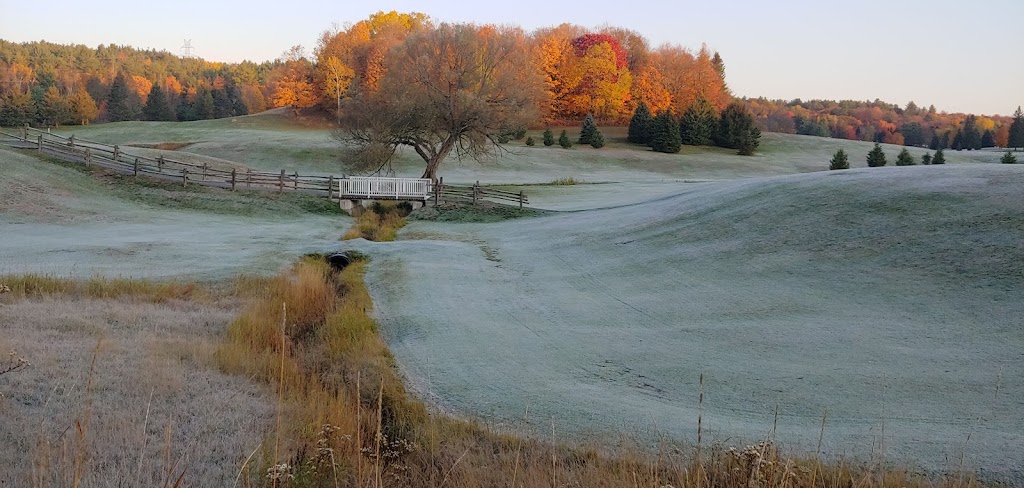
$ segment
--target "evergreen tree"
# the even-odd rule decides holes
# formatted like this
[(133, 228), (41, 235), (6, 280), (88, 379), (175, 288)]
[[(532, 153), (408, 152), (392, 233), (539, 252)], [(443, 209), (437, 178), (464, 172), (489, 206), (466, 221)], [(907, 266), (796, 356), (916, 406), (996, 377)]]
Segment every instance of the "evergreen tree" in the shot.
[(34, 117), (34, 108), (30, 94), (26, 92), (21, 92), (13, 91), (4, 96), (2, 104), (0, 104), (0, 126), (22, 126), (32, 121)]
[(849, 169), (849, 164), (847, 155), (843, 149), (839, 149), (834, 155), (830, 162), (829, 170), (842, 170)]
[(922, 164), (927, 165), (933, 164), (932, 163), (932, 157), (930, 153), (925, 153), (922, 157)]
[(580, 133), (578, 140), (578, 144), (590, 144), (594, 136), (598, 131), (598, 128), (592, 114), (588, 114), (582, 122)]
[(1013, 115), (1014, 118), (1009, 130), (1008, 147), (1015, 149), (1015, 150), (1024, 146), (1024, 114), (1019, 106)]
[(224, 118), (233, 116), (233, 105), (227, 90), (223, 89), (213, 89), (211, 92), (213, 103), (213, 118)]
[(935, 165), (945, 164), (945, 160), (943, 150), (941, 147), (935, 153), (934, 157), (932, 159), (932, 164)]
[(565, 149), (571, 148), (573, 144), (567, 135), (567, 133), (564, 129), (559, 136), (558, 142), (561, 147)]
[(657, 115), (654, 120), (651, 140), (650, 144), (654, 151), (666, 153), (678, 153), (681, 148), (681, 142), (678, 123), (672, 115), (667, 111), (663, 111)]
[(966, 147), (965, 145), (963, 132), (964, 131), (960, 130), (953, 139), (951, 148), (957, 151), (961, 151)]
[(543, 134), (542, 139), (544, 146), (551, 146), (555, 144), (553, 133), (550, 128), (546, 128)]
[(1003, 155), (1000, 161), (1001, 163), (1006, 164), (1016, 164), (1017, 160), (1015, 156), (1012, 152), (1008, 151)]
[(147, 102), (143, 108), (143, 115), (145, 120), (156, 121), (174, 121), (174, 115), (166, 97), (164, 90), (158, 85), (154, 84), (151, 89), (147, 98)]
[(950, 147), (950, 134), (948, 131), (944, 133), (939, 146), (938, 149), (945, 149)]
[(760, 131), (754, 124), (752, 116), (743, 105), (737, 102), (733, 102), (723, 111), (719, 120), (719, 125), (714, 140), (717, 145), (728, 148), (737, 149), (740, 155), (752, 155), (759, 144)]
[(937, 134), (933, 134), (931, 141), (929, 145), (929, 149), (934, 150), (936, 150), (940, 148), (941, 143)]
[(83, 125), (87, 125), (91, 121), (95, 120), (99, 113), (99, 111), (94, 99), (89, 94), (86, 90), (78, 89), (70, 100), (72, 110), (76, 121)]
[(986, 130), (983, 134), (981, 138), (980, 147), (983, 148), (990, 148), (995, 147), (995, 143), (994, 136), (993, 132), (990, 130)]
[(649, 144), (650, 142), (653, 120), (652, 114), (645, 103), (641, 102), (637, 107), (630, 121), (628, 129), (628, 142), (636, 144)]
[(55, 85), (51, 85), (46, 91), (38, 108), (39, 117), (44, 124), (58, 126), (62, 124), (73, 122), (75, 120), (70, 102), (63, 96)]
[(593, 148), (598, 149), (604, 147), (605, 143), (603, 135), (600, 131), (595, 131), (591, 138), (590, 144)]
[(179, 97), (176, 113), (178, 121), (191, 121), (198, 120), (195, 109), (194, 104), (190, 103), (188, 99), (188, 93), (184, 88)]
[(960, 132), (962, 135), (962, 147), (969, 150), (980, 149), (981, 147), (981, 135), (977, 127), (976, 117), (973, 115), (968, 115), (964, 122), (962, 130)]
[(129, 104), (130, 94), (123, 71), (119, 72), (111, 84), (107, 102), (107, 118), (113, 122), (132, 120), (134, 116)]
[(878, 143), (875, 143), (874, 147), (868, 154), (867, 159), (867, 163), (869, 167), (878, 167), (885, 166), (887, 163), (886, 157), (881, 147)]
[(897, 157), (896, 162), (896, 166), (906, 166), (915, 165), (916, 163), (913, 157), (906, 148), (903, 148)]
[(704, 97), (699, 97), (685, 112), (680, 121), (680, 135), (682, 144), (700, 146), (712, 144), (712, 138), (718, 122), (713, 106)]
[(211, 91), (203, 89), (198, 93), (195, 105), (195, 111), (196, 117), (200, 120), (206, 120), (214, 118), (215, 112), (214, 100)]
[(528, 137), (527, 136), (525, 143), (527, 146), (531, 146), (531, 147), (535, 145), (535, 141), (532, 136)]

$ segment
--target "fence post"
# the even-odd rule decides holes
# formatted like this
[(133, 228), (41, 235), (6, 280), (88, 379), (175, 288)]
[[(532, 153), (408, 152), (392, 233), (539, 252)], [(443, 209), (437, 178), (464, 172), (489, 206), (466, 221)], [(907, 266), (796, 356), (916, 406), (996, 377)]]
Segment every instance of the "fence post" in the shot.
[(164, 164), (164, 159), (162, 155), (159, 155), (157, 159), (158, 167), (158, 171), (161, 172), (162, 172), (163, 162)]
[(74, 140), (75, 136), (72, 134), (69, 138), (69, 146), (72, 148), (76, 147), (75, 146)]
[(232, 167), (231, 178), (231, 191), (234, 192), (236, 188), (236, 169)]
[(477, 181), (473, 186), (473, 205), (476, 206), (478, 201), (479, 181)]
[(298, 182), (299, 176), (297, 172), (297, 170), (294, 174), (294, 176), (293, 189), (297, 190), (298, 188)]
[(135, 158), (134, 162), (134, 166), (133, 168), (135, 177), (138, 177), (139, 169), (139, 158)]
[(27, 142), (28, 141), (27, 136), (27, 130), (29, 126), (27, 123), (21, 128), (22, 139)]
[(519, 205), (521, 211), (523, 209), (524, 201), (524, 196), (523, 191), (520, 191), (519, 194)]
[(119, 146), (114, 144), (114, 148), (113, 157), (114, 162), (117, 162), (120, 153)]
[(202, 180), (205, 181), (207, 179), (208, 169), (208, 164), (206, 163), (204, 163), (202, 168), (203, 170), (202, 176)]
[(42, 151), (43, 145), (43, 136), (41, 133), (38, 137), (38, 150), (41, 151)]
[(333, 175), (329, 175), (328, 184), (328, 199), (333, 202), (333, 193), (334, 179)]
[(85, 151), (85, 161), (87, 166), (91, 166), (91, 152), (90, 148), (86, 148)]
[(286, 170), (282, 169), (279, 176), (279, 193), (283, 192), (284, 185), (285, 171)]
[(182, 177), (183, 187), (187, 187), (187, 167), (183, 168), (182, 169)]
[(247, 168), (246, 179), (246, 188), (250, 188), (251, 184), (251, 175), (252, 171), (251, 168)]

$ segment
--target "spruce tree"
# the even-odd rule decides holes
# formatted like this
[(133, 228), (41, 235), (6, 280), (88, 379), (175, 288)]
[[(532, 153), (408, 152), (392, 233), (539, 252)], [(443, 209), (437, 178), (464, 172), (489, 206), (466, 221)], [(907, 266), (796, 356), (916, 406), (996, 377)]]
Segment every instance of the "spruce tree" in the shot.
[(1010, 148), (1016, 149), (1024, 147), (1024, 113), (1019, 106), (1013, 115), (1013, 121), (1009, 129), (1008, 146)]
[(546, 128), (543, 134), (542, 139), (544, 146), (551, 146), (555, 144), (555, 140), (552, 132), (550, 128)]
[(598, 130), (594, 132), (591, 138), (590, 144), (593, 148), (598, 149), (604, 147), (605, 143), (602, 133)]
[(197, 96), (195, 107), (195, 111), (196, 117), (200, 120), (206, 120), (214, 118), (215, 114), (215, 108), (212, 93), (208, 90), (203, 89)]
[(718, 122), (714, 109), (708, 101), (700, 96), (686, 111), (680, 121), (680, 134), (682, 143), (686, 145), (693, 145), (697, 146), (708, 145), (712, 144), (712, 138)]
[(535, 141), (532, 136), (528, 137), (527, 136), (525, 143), (526, 145), (531, 147), (535, 145)]
[(881, 147), (878, 143), (875, 143), (874, 147), (868, 154), (867, 159), (867, 163), (869, 167), (878, 167), (885, 166), (887, 163), (886, 157)]
[(953, 139), (951, 148), (957, 151), (962, 151), (965, 147), (963, 131), (961, 129), (956, 135)]
[(904, 166), (917, 165), (913, 157), (906, 148), (903, 148), (897, 157), (896, 162), (896, 166)]
[(843, 149), (839, 149), (834, 155), (830, 162), (829, 170), (842, 170), (849, 169), (849, 164), (847, 155)]
[(571, 148), (573, 144), (567, 135), (567, 133), (564, 129), (559, 136), (558, 142), (561, 147), (565, 149)]
[(147, 102), (143, 108), (143, 115), (145, 120), (156, 121), (170, 121), (174, 120), (174, 115), (167, 100), (164, 90), (159, 85), (154, 84), (151, 89), (147, 98)]
[(922, 157), (922, 164), (924, 165), (928, 165), (932, 164), (932, 158), (931, 154), (927, 153), (925, 153)]
[(981, 148), (990, 148), (995, 147), (995, 143), (994, 136), (993, 132), (990, 130), (986, 130), (982, 135), (980, 145)]
[(667, 111), (663, 111), (657, 115), (654, 121), (651, 140), (651, 147), (654, 151), (666, 153), (678, 153), (681, 148), (681, 142), (678, 123), (672, 115)]
[(636, 144), (649, 144), (650, 140), (653, 121), (652, 115), (649, 109), (645, 103), (641, 102), (637, 107), (630, 121), (628, 129), (628, 142)]
[(582, 123), (578, 141), (579, 144), (585, 145), (590, 144), (595, 134), (598, 130), (598, 128), (592, 114), (588, 114), (585, 118)]
[(189, 102), (187, 90), (183, 89), (179, 97), (176, 113), (178, 121), (191, 121), (198, 120), (195, 110), (194, 104)]
[(114, 122), (132, 120), (134, 116), (129, 104), (129, 100), (130, 94), (125, 77), (123, 72), (119, 72), (113, 81), (111, 85), (107, 101), (107, 115), (109, 120)]
[(1000, 160), (1001, 163), (1006, 164), (1016, 164), (1017, 160), (1015, 156), (1011, 151), (1007, 151)]
[(737, 149), (740, 155), (752, 155), (759, 144), (760, 130), (755, 126), (751, 115), (741, 103), (734, 102), (723, 111), (719, 120), (718, 128), (713, 142), (722, 147)]
[(929, 145), (929, 149), (934, 150), (940, 149), (939, 148), (941, 143), (937, 134), (933, 134), (933, 136)]
[(968, 115), (964, 122), (962, 130), (960, 132), (962, 135), (962, 146), (964, 149), (973, 150), (981, 148), (981, 135), (977, 127), (976, 117), (973, 115)]
[(945, 164), (944, 153), (942, 147), (936, 150), (935, 154), (932, 159), (932, 165), (938, 165)]

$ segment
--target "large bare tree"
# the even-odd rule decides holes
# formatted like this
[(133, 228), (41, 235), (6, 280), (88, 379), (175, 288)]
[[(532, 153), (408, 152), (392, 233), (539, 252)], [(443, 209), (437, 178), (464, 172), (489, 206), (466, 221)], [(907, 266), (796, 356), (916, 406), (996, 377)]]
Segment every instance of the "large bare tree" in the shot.
[(408, 146), (426, 162), (422, 177), (436, 180), (439, 166), (454, 151), (459, 158), (467, 157), (479, 160), (502, 152), (501, 137), (535, 120), (541, 83), (540, 73), (533, 69), (524, 34), (519, 29), (463, 24), (442, 24), (433, 29), (413, 33), (388, 53), (384, 77), (377, 91), (358, 90), (342, 104), (340, 127), (335, 134), (351, 151), (352, 164), (362, 171), (379, 171), (388, 166), (399, 146)]

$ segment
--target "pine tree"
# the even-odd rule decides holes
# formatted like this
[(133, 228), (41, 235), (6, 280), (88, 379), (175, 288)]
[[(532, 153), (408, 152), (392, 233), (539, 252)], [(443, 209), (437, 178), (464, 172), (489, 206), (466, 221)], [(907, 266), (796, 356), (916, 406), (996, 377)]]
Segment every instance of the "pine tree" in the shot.
[(544, 146), (551, 146), (555, 144), (553, 133), (550, 128), (546, 128), (543, 134), (542, 139)]
[(886, 157), (881, 147), (878, 143), (875, 143), (874, 147), (868, 154), (867, 159), (867, 163), (869, 167), (879, 167), (887, 165)]
[(922, 157), (922, 164), (924, 165), (928, 165), (932, 164), (932, 158), (931, 154), (927, 153), (925, 153)]
[(906, 148), (903, 148), (898, 155), (896, 161), (896, 166), (904, 166), (917, 165), (913, 157)]
[(590, 144), (593, 148), (598, 149), (604, 147), (605, 143), (603, 135), (600, 131), (595, 131), (591, 138)]
[(651, 146), (654, 151), (666, 153), (678, 153), (681, 148), (681, 142), (678, 123), (672, 115), (667, 111), (663, 111), (655, 117), (652, 131)]
[(129, 104), (130, 94), (123, 71), (119, 72), (111, 84), (107, 102), (107, 118), (113, 122), (130, 120), (134, 119), (134, 114)]
[(1016, 164), (1017, 160), (1015, 156), (1011, 151), (1007, 151), (1000, 160), (1001, 163), (1006, 164)]
[(712, 138), (718, 122), (714, 109), (708, 101), (701, 96), (685, 112), (680, 121), (680, 134), (682, 143), (686, 145), (693, 145), (697, 146), (710, 145), (712, 142)]
[(953, 139), (951, 148), (957, 151), (962, 151), (965, 147), (963, 131), (961, 129), (956, 135)]
[(830, 162), (829, 170), (842, 170), (849, 169), (849, 164), (847, 155), (843, 149), (839, 149), (834, 155)]
[(981, 138), (980, 144), (980, 148), (990, 148), (995, 147), (995, 143), (994, 136), (993, 132), (990, 130), (986, 130), (983, 134)]
[(208, 90), (202, 89), (197, 96), (195, 107), (195, 111), (196, 117), (200, 120), (206, 120), (214, 118), (215, 114), (215, 108), (212, 93)]
[(176, 113), (178, 121), (193, 121), (198, 120), (195, 110), (194, 104), (189, 102), (187, 90), (183, 89), (179, 97)]
[(1013, 115), (1014, 118), (1009, 130), (1008, 147), (1015, 149), (1015, 150), (1024, 146), (1024, 114), (1019, 106)]
[(527, 146), (531, 146), (531, 147), (535, 145), (535, 141), (532, 136), (528, 137), (527, 136), (525, 143)]
[(628, 129), (628, 142), (636, 144), (649, 144), (650, 142), (653, 120), (652, 114), (645, 103), (641, 102), (637, 107), (630, 121)]
[(969, 150), (980, 149), (981, 147), (981, 135), (977, 127), (976, 117), (973, 115), (968, 115), (964, 122), (962, 130), (960, 132), (962, 135), (962, 147)]
[(939, 148), (935, 153), (934, 157), (932, 159), (932, 165), (938, 165), (945, 164), (944, 152), (942, 148)]
[(933, 134), (933, 136), (929, 145), (929, 149), (934, 150), (940, 149), (939, 148), (941, 143), (937, 134)]
[(571, 148), (573, 144), (567, 135), (567, 133), (564, 129), (559, 136), (558, 142), (561, 147), (565, 149)]
[(598, 128), (592, 114), (588, 114), (582, 122), (578, 143), (584, 145), (591, 144), (594, 134), (598, 132)]
[(147, 98), (147, 102), (143, 108), (143, 115), (145, 120), (156, 121), (174, 121), (174, 115), (168, 102), (164, 90), (158, 85), (154, 84), (151, 89)]
[(714, 140), (717, 145), (728, 148), (737, 149), (740, 155), (752, 155), (754, 151), (759, 145), (760, 131), (754, 124), (752, 116), (742, 104), (734, 102), (723, 111), (719, 120), (719, 125)]

